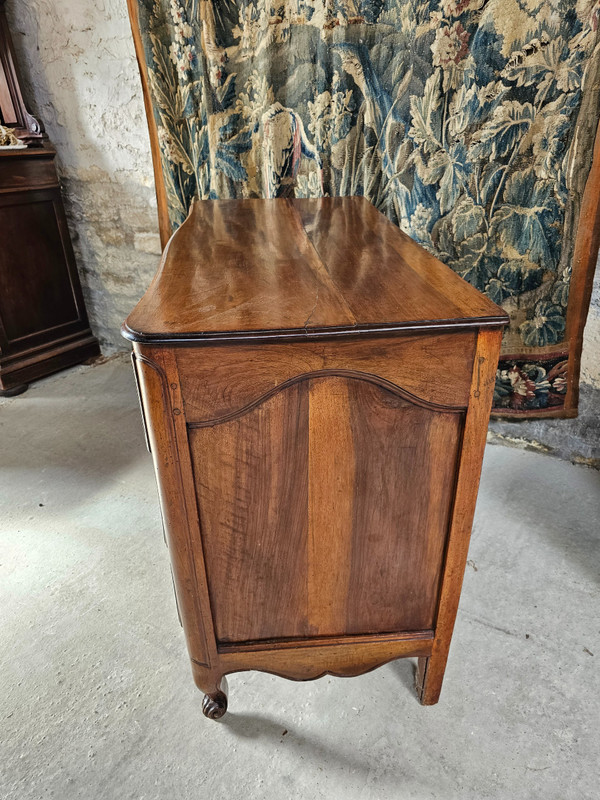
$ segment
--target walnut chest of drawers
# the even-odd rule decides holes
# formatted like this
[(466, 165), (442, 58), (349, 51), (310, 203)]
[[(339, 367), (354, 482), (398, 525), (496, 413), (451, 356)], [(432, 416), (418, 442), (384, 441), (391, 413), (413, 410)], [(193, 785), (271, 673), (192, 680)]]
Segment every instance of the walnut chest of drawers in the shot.
[(417, 690), (424, 705), (438, 701), (460, 595), (505, 315), (501, 310), (401, 232), (363, 198), (198, 201), (165, 250), (157, 277), (124, 325), (124, 335), (133, 341), (133, 357), (149, 445), (154, 461), (179, 610), (197, 686), (204, 692), (204, 714), (217, 719), (227, 708), (226, 673), (259, 669), (297, 680), (356, 675), (400, 657), (418, 657)]

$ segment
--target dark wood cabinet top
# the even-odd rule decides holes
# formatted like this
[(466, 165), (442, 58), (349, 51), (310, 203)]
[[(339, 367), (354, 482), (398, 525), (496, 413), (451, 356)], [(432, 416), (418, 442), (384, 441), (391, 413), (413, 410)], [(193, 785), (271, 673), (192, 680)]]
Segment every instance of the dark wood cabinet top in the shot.
[(46, 143), (36, 146), (31, 146), (21, 149), (6, 149), (0, 150), (0, 160), (7, 161), (17, 159), (25, 160), (26, 159), (53, 159), (56, 155), (56, 151), (51, 145)]
[(158, 271), (149, 289), (123, 325), (123, 334), (133, 341), (274, 339), (342, 335), (400, 330), (505, 325), (506, 313), (407, 236), (362, 197), (314, 199), (226, 200), (196, 202), (187, 219), (167, 245)]

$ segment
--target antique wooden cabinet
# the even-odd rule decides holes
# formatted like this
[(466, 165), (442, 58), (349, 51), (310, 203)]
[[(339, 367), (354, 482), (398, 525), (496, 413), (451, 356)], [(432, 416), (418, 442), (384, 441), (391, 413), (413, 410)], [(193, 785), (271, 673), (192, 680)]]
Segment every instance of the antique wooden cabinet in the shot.
[(0, 149), (0, 396), (19, 394), (26, 389), (29, 382), (100, 354), (99, 346), (90, 329), (64, 210), (55, 162), (56, 152), (45, 140), (40, 123), (28, 113), (21, 93), (10, 35), (5, 15), (5, 0), (0, 0), (0, 124), (11, 129), (24, 149)]
[(99, 345), (90, 328), (63, 205), (57, 173), (54, 165), (55, 151), (48, 145), (12, 151), (0, 151), (0, 395), (17, 394), (26, 389), (29, 382), (100, 354)]
[(149, 447), (154, 458), (178, 604), (197, 686), (205, 693), (203, 712), (214, 719), (227, 710), (225, 674), (243, 670), (263, 670), (297, 680), (360, 674), (398, 657), (418, 657), (418, 694), (425, 705), (438, 701), (462, 584), (505, 313), (406, 236), (361, 197), (314, 200), (237, 200), (196, 202), (186, 222), (171, 239), (151, 287), (124, 324), (123, 333), (131, 341)]

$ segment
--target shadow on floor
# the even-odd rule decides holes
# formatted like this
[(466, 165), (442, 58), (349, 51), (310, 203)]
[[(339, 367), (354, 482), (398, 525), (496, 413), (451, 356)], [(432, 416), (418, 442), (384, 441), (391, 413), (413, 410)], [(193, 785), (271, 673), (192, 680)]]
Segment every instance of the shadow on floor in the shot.
[[(362, 773), (365, 777), (372, 772), (374, 766), (372, 760), (363, 757), (352, 747), (344, 753), (342, 741), (338, 747), (314, 735), (306, 736), (298, 730), (284, 728), (281, 723), (264, 715), (238, 714), (228, 712), (219, 723), (228, 729), (235, 737), (245, 740), (252, 740), (264, 748), (273, 748), (285, 741), (287, 747), (291, 748), (294, 754), (308, 763), (318, 763), (353, 772)], [(393, 775), (388, 775), (385, 782), (389, 779), (389, 784), (393, 785), (396, 781)]]

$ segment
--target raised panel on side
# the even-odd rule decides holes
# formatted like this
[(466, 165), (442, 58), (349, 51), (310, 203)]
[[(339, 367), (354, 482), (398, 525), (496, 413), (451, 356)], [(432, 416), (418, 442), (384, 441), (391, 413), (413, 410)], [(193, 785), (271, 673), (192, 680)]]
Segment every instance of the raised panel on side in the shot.
[(440, 411), (412, 401), (390, 388), (358, 374), (305, 376), (228, 421), (190, 425), (189, 434), (213, 617), (220, 643), (419, 631), (434, 629), (442, 566), (464, 417), (463, 411)]
[(235, 420), (211, 427), (192, 429), (189, 435), (212, 612), (217, 639), (221, 641), (241, 641), (287, 637), (303, 637), (309, 634), (307, 619), (307, 582), (308, 383), (299, 383), (273, 397), (251, 412)]
[(439, 586), (454, 489), (458, 451), (461, 440), (464, 414), (442, 413), (423, 408), (370, 384), (351, 382), (349, 386), (349, 421), (355, 455), (354, 492), (350, 577), (346, 609), (346, 632), (356, 633), (427, 629), (434, 628)]

